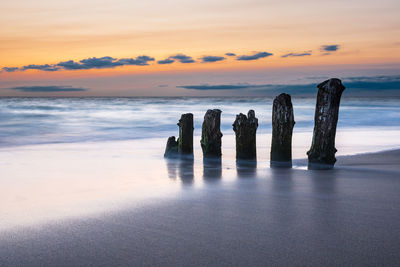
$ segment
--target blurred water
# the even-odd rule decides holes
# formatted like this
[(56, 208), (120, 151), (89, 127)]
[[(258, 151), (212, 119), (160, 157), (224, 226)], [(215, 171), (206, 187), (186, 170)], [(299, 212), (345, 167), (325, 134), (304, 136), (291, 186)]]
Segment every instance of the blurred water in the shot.
[[(259, 128), (258, 133), (271, 133), (271, 121), (272, 99), (264, 97), (256, 98), (251, 98), (0, 98), (0, 146), (9, 146), (33, 144), (120, 140), (124, 140), (145, 138), (164, 137), (177, 134), (177, 121), (182, 113), (193, 112), (195, 120), (195, 135), (201, 135), (201, 125), (205, 111), (210, 108), (218, 108), (222, 110), (221, 129), (224, 134), (232, 134), (232, 123), (239, 112), (246, 113), (250, 109), (254, 109), (259, 120)], [(344, 97), (341, 104), (338, 129), (343, 130), (369, 129), (378, 131), (387, 129), (396, 130), (400, 128), (400, 110), (399, 99), (357, 99)], [(296, 124), (295, 133), (312, 132), (315, 103), (315, 98), (293, 98)]]

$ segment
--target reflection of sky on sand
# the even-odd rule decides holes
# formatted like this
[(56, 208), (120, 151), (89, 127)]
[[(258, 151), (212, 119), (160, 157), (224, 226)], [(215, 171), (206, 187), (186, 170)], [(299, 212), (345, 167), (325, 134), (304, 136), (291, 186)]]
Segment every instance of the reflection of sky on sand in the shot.
[[(0, 160), (2, 167), (0, 194), (0, 200), (2, 204), (0, 208), (2, 216), (0, 228), (23, 223), (34, 223), (41, 220), (54, 219), (71, 216), (114, 209), (126, 201), (163, 196), (168, 192), (174, 192), (180, 187), (165, 178), (163, 162), (161, 159), (155, 160), (146, 152), (139, 142), (112, 142), (100, 144), (80, 144), (37, 146), (20, 148), (9, 151), (1, 151)], [(152, 152), (151, 142), (146, 142)]]
[[(258, 162), (252, 165), (235, 162), (234, 136), (226, 134), (223, 138), (223, 155), (222, 160), (203, 161), (198, 136), (194, 141), (195, 147), (194, 160), (166, 160), (162, 157), (166, 139), (152, 139), (129, 141), (117, 141), (97, 143), (59, 144), (4, 148), (0, 150), (0, 166), (2, 171), (0, 181), (0, 212), (2, 216), (0, 222), (0, 229), (21, 225), (29, 225), (52, 220), (115, 211), (128, 205), (132, 207), (144, 205), (189, 192), (193, 194), (197, 192), (209, 193), (215, 189), (222, 190), (221, 185), (228, 186), (240, 185), (240, 181), (255, 178), (270, 179), (283, 174), (279, 171), (269, 169), (269, 149), (270, 135), (262, 134), (258, 135)], [(382, 150), (395, 147), (398, 137), (398, 131), (363, 131), (339, 131), (337, 137), (338, 155)], [(311, 133), (295, 133), (293, 141), (293, 150), (294, 158), (304, 158), (311, 138)], [(296, 164), (297, 171), (305, 172), (302, 165)], [(279, 181), (271, 184), (279, 189)]]

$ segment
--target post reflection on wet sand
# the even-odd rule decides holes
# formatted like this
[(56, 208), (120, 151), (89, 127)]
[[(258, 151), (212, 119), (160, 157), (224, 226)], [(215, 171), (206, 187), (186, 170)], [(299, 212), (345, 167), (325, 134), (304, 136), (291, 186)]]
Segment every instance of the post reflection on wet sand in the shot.
[(179, 178), (183, 184), (188, 185), (192, 184), (194, 180), (194, 160), (191, 156), (186, 158), (169, 159), (165, 159), (167, 167), (168, 175), (169, 179), (174, 179)]
[(296, 198), (294, 182), (294, 178), (293, 178), (295, 170), (288, 168), (270, 168), (271, 180), (271, 196), (270, 203), (272, 208), (271, 211), (271, 216), (283, 226), (281, 227), (286, 227), (291, 228), (295, 222), (298, 215), (296, 208)]
[(205, 182), (215, 182), (219, 181), (222, 177), (222, 162), (221, 158), (203, 158), (203, 178)]
[(256, 177), (257, 171), (257, 161), (255, 160), (236, 160), (236, 164), (237, 176), (240, 178), (252, 178)]

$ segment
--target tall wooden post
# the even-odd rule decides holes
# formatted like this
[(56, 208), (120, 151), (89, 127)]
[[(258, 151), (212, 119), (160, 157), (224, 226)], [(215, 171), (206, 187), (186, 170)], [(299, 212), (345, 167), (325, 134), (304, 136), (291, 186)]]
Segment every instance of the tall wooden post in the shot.
[(206, 115), (205, 113), (204, 120), (202, 126), (202, 136), (200, 141), (204, 157), (219, 157), (222, 155), (221, 150), (221, 139), (223, 135), (220, 130), (220, 124), (221, 110), (217, 109), (207, 110)]
[(270, 157), (270, 163), (271, 167), (292, 167), (292, 136), (294, 124), (295, 124), (293, 110), (293, 106), (291, 100), (291, 96), (288, 94), (282, 93), (274, 99), (273, 103), (272, 120), (272, 137)]
[(249, 159), (253, 160), (256, 159), (256, 133), (258, 126), (258, 120), (255, 116), (254, 110), (250, 110), (247, 117), (241, 113), (235, 117), (236, 119), (233, 124), (233, 129), (236, 135), (236, 159)]
[(186, 113), (188, 114), (183, 114), (182, 113), (181, 118), (177, 124), (179, 127), (179, 137), (177, 141), (178, 143), (178, 153), (183, 154), (193, 154), (193, 132), (194, 128), (193, 123), (193, 114), (191, 113)]
[(308, 158), (308, 169), (332, 169), (336, 161), (335, 154), (337, 151), (335, 147), (335, 139), (339, 108), (341, 96), (345, 88), (342, 84), (341, 80), (334, 78), (325, 81), (318, 85), (318, 91), (315, 115), (315, 122), (312, 143), (310, 150), (307, 152)]

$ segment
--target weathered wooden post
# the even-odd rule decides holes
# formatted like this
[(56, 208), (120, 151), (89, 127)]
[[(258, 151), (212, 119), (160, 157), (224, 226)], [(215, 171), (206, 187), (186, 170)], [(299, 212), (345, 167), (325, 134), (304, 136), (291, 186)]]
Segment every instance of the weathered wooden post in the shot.
[(220, 124), (221, 110), (217, 109), (210, 110), (209, 108), (204, 116), (204, 120), (202, 126), (202, 136), (200, 141), (204, 157), (219, 157), (222, 155), (221, 150), (221, 139), (223, 135), (220, 130)]
[(236, 115), (236, 119), (233, 124), (233, 129), (236, 135), (236, 159), (249, 159), (253, 160), (256, 159), (256, 133), (258, 126), (258, 120), (255, 116), (254, 110), (250, 110), (247, 117), (243, 114)]
[(179, 137), (177, 141), (178, 143), (178, 153), (181, 154), (193, 154), (193, 129), (194, 131), (193, 122), (193, 114), (191, 113), (186, 113), (188, 114), (183, 114), (182, 113), (181, 118), (177, 124), (179, 127)]
[(288, 94), (282, 93), (274, 99), (273, 103), (272, 120), (272, 137), (270, 157), (270, 167), (292, 167), (292, 135), (294, 124), (295, 124), (293, 110), (293, 106), (291, 100), (291, 96)]
[(310, 150), (307, 152), (308, 158), (308, 169), (332, 169), (336, 161), (335, 155), (336, 151), (335, 144), (335, 136), (341, 95), (345, 88), (342, 84), (341, 80), (334, 78), (325, 81), (318, 85), (318, 93), (314, 120), (315, 120), (312, 143)]
[(171, 136), (170, 138), (169, 136), (167, 143), (164, 155), (165, 158), (173, 158), (178, 156), (178, 142), (175, 140), (175, 136)]
[(168, 158), (172, 158), (177, 157), (183, 155), (193, 155), (193, 114), (189, 113), (183, 115), (182, 113), (181, 118), (177, 124), (179, 127), (179, 137), (176, 141), (174, 136), (169, 137), (167, 143), (164, 155), (164, 157)]

